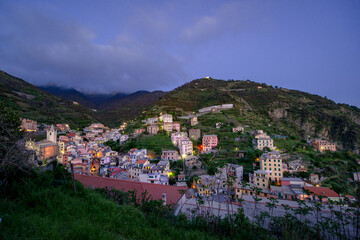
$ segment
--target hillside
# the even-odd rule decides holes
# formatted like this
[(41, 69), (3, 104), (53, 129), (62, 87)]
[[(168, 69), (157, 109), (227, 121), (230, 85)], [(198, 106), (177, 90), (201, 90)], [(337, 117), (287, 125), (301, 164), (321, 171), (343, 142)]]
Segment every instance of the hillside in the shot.
[(109, 102), (115, 102), (129, 95), (124, 93), (110, 94), (85, 93), (80, 92), (72, 88), (66, 88), (55, 86), (39, 86), (39, 88), (56, 96), (58, 96), (67, 100), (71, 101), (75, 101), (86, 107), (96, 109), (100, 109), (107, 106)]
[(51, 124), (52, 123), (68, 123), (72, 128), (76, 128), (88, 125), (89, 123), (98, 121), (94, 115), (93, 111), (80, 105), (77, 105), (70, 101), (68, 101), (44, 91), (32, 85), (21, 79), (12, 76), (0, 70), (0, 102), (4, 103), (5, 105), (19, 113), (21, 117), (31, 119), (43, 123)]
[(250, 81), (226, 81), (211, 79), (197, 79), (177, 88), (165, 95), (153, 106), (152, 110), (146, 113), (147, 116), (163, 111), (174, 113), (178, 116), (198, 111), (198, 109), (214, 105), (229, 103), (234, 103), (234, 109), (225, 113), (236, 123), (248, 125), (252, 128), (262, 128), (270, 134), (279, 134), (297, 137), (304, 139), (308, 137), (316, 138), (317, 137), (326, 139), (337, 142), (340, 148), (352, 150), (360, 148), (360, 109), (356, 107), (343, 104), (338, 104), (326, 98), (304, 92), (275, 87)]
[(112, 127), (116, 127), (124, 121), (136, 118), (139, 113), (150, 107), (161, 98), (166, 92), (158, 91), (151, 92), (147, 91), (139, 91), (129, 94), (122, 93), (110, 94), (90, 94), (82, 93), (74, 89), (70, 89), (53, 86), (42, 86), (41, 89), (55, 95), (70, 101), (75, 101), (88, 108), (97, 109), (97, 115), (102, 122)]
[(103, 122), (113, 127), (118, 126), (124, 121), (129, 120), (136, 118), (139, 114), (153, 106), (161, 97), (165, 95), (165, 92), (161, 91), (148, 92), (146, 91), (139, 91), (120, 99), (114, 99), (108, 102), (106, 106), (102, 106), (102, 110), (99, 111), (99, 116)]

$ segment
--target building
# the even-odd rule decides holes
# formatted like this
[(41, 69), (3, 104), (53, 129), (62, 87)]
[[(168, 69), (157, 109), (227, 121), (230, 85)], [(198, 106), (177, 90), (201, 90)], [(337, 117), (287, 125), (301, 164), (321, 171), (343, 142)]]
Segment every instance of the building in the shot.
[(54, 125), (51, 125), (51, 127), (49, 131), (47, 131), (47, 140), (52, 142), (56, 144), (57, 142), (57, 131), (55, 129)]
[(163, 114), (161, 115), (160, 115), (159, 119), (164, 122), (167, 122), (172, 123), (173, 121), (173, 116), (170, 114)]
[(171, 136), (171, 142), (176, 146), (178, 146), (178, 140), (181, 138), (187, 137), (187, 134), (184, 132), (174, 132), (176, 133), (172, 133)]
[(355, 182), (359, 182), (360, 180), (360, 172), (355, 172), (354, 171), (353, 176)]
[(179, 150), (181, 157), (185, 158), (186, 156), (191, 155), (192, 155), (193, 149), (193, 145), (192, 141), (188, 138), (187, 137), (185, 138), (180, 138), (178, 141), (179, 145), (178, 143)]
[(243, 166), (235, 164), (227, 164), (226, 167), (222, 168), (222, 171), (225, 176), (226, 174), (235, 178), (235, 181), (238, 182), (242, 181), (243, 177)]
[(150, 134), (157, 134), (159, 130), (159, 126), (157, 125), (151, 125), (147, 127), (147, 132)]
[(296, 185), (301, 187), (302, 188), (304, 187), (305, 183), (302, 179), (298, 178), (280, 178), (281, 185), (284, 186)]
[(93, 188), (113, 188), (124, 192), (133, 191), (135, 190), (137, 193), (137, 197), (139, 200), (144, 192), (148, 192), (147, 196), (151, 195), (152, 198), (156, 200), (163, 200), (167, 204), (182, 204), (185, 200), (185, 194), (182, 194), (180, 190), (187, 190), (187, 187), (181, 187), (149, 183), (133, 181), (124, 180), (109, 178), (94, 176), (88, 176), (79, 174), (75, 174), (75, 179), (80, 182), (86, 187)]
[(175, 131), (180, 132), (180, 123), (176, 122), (173, 122), (172, 125), (172, 130), (177, 130)]
[(319, 184), (320, 183), (319, 176), (316, 174), (311, 173), (309, 177), (310, 182), (314, 184)]
[(282, 162), (282, 158), (279, 151), (270, 151), (272, 152), (265, 153), (261, 155), (260, 160), (260, 169), (265, 171), (269, 171), (269, 180), (276, 182), (278, 182), (283, 176)]
[(239, 132), (242, 132), (240, 133), (244, 132), (244, 128), (240, 126), (237, 127), (232, 129), (233, 134), (234, 133)]
[(37, 123), (36, 121), (28, 119), (23, 119), (21, 120), (21, 124), (20, 128), (25, 131), (29, 132), (36, 131), (38, 130)]
[(275, 150), (274, 144), (272, 139), (267, 135), (264, 133), (259, 133), (255, 135), (255, 140), (254, 138), (253, 144), (255, 148), (260, 150), (264, 150), (264, 148), (269, 148), (271, 150)]
[(217, 146), (218, 144), (218, 140), (217, 135), (204, 135), (202, 140), (203, 152), (210, 152), (212, 149), (213, 148)]
[(250, 173), (249, 176), (249, 182), (255, 186), (259, 188), (268, 188), (269, 184), (270, 175), (269, 177), (270, 171), (266, 170), (257, 170), (256, 172), (255, 170), (253, 174)]
[(158, 122), (159, 118), (157, 117), (151, 117), (153, 118), (148, 118), (145, 120), (145, 124), (150, 125), (155, 123)]
[(175, 150), (167, 150), (163, 149), (162, 151), (161, 160), (164, 160), (175, 161), (180, 159), (178, 152)]
[(326, 151), (336, 151), (336, 145), (335, 143), (331, 143), (327, 141), (323, 140), (315, 139), (317, 140), (313, 140), (312, 143), (313, 148), (317, 151), (323, 152)]
[(173, 128), (173, 126), (172, 122), (163, 122), (163, 130), (167, 132), (172, 132)]
[(322, 202), (328, 202), (328, 200), (337, 201), (341, 201), (343, 198), (338, 194), (334, 191), (327, 187), (315, 187), (305, 186), (304, 189), (308, 191), (310, 193), (309, 195), (309, 199), (313, 201), (320, 201), (320, 198)]
[(166, 176), (162, 175), (159, 173), (141, 173), (139, 177), (139, 181), (141, 182), (148, 183), (164, 185), (169, 185), (169, 178)]
[(146, 129), (141, 128), (139, 129), (135, 129), (134, 132), (136, 134), (141, 134), (146, 131), (144, 130)]
[(198, 118), (195, 116), (191, 118), (190, 121), (190, 125), (193, 126), (197, 125), (198, 123)]
[(25, 147), (29, 150), (33, 150), (36, 154), (39, 159), (43, 160), (58, 156), (59, 150), (57, 142), (57, 132), (52, 124), (51, 129), (47, 131), (47, 138), (48, 139), (37, 142), (31, 141), (27, 141)]
[(71, 130), (68, 124), (56, 124), (56, 127), (62, 132), (67, 132)]
[(201, 137), (201, 133), (200, 129), (190, 129), (189, 132), (189, 137), (192, 139), (197, 140)]

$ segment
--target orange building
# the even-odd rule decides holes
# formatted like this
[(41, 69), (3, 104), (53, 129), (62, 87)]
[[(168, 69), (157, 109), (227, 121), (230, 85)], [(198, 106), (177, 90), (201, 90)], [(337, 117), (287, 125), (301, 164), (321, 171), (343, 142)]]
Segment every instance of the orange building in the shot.
[(331, 143), (327, 141), (323, 140), (313, 140), (312, 143), (312, 145), (316, 151), (324, 152), (325, 151), (336, 151), (336, 145), (335, 143)]

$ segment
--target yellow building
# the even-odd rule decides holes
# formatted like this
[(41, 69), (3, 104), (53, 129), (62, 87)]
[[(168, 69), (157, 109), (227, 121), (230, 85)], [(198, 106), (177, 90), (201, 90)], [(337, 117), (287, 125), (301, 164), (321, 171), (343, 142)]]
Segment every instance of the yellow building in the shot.
[(273, 151), (262, 154), (260, 158), (260, 170), (266, 171), (270, 171), (268, 177), (271, 181), (278, 182), (283, 176), (282, 162), (282, 158), (279, 151)]

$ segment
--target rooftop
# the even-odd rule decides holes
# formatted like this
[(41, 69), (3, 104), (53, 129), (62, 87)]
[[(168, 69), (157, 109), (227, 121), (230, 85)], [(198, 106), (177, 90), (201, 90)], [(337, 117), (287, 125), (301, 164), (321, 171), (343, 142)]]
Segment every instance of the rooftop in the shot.
[(132, 191), (136, 190), (138, 198), (146, 190), (153, 199), (160, 200), (162, 199), (162, 194), (165, 193), (166, 195), (166, 203), (169, 204), (173, 203), (175, 204), (178, 202), (182, 195), (178, 190), (187, 190), (187, 187), (181, 187), (165, 185), (146, 183), (142, 182), (132, 181), (117, 179), (108, 178), (95, 176), (90, 176), (78, 174), (75, 174), (75, 179), (80, 182), (86, 187), (99, 188), (103, 188), (108, 187), (125, 192)]

